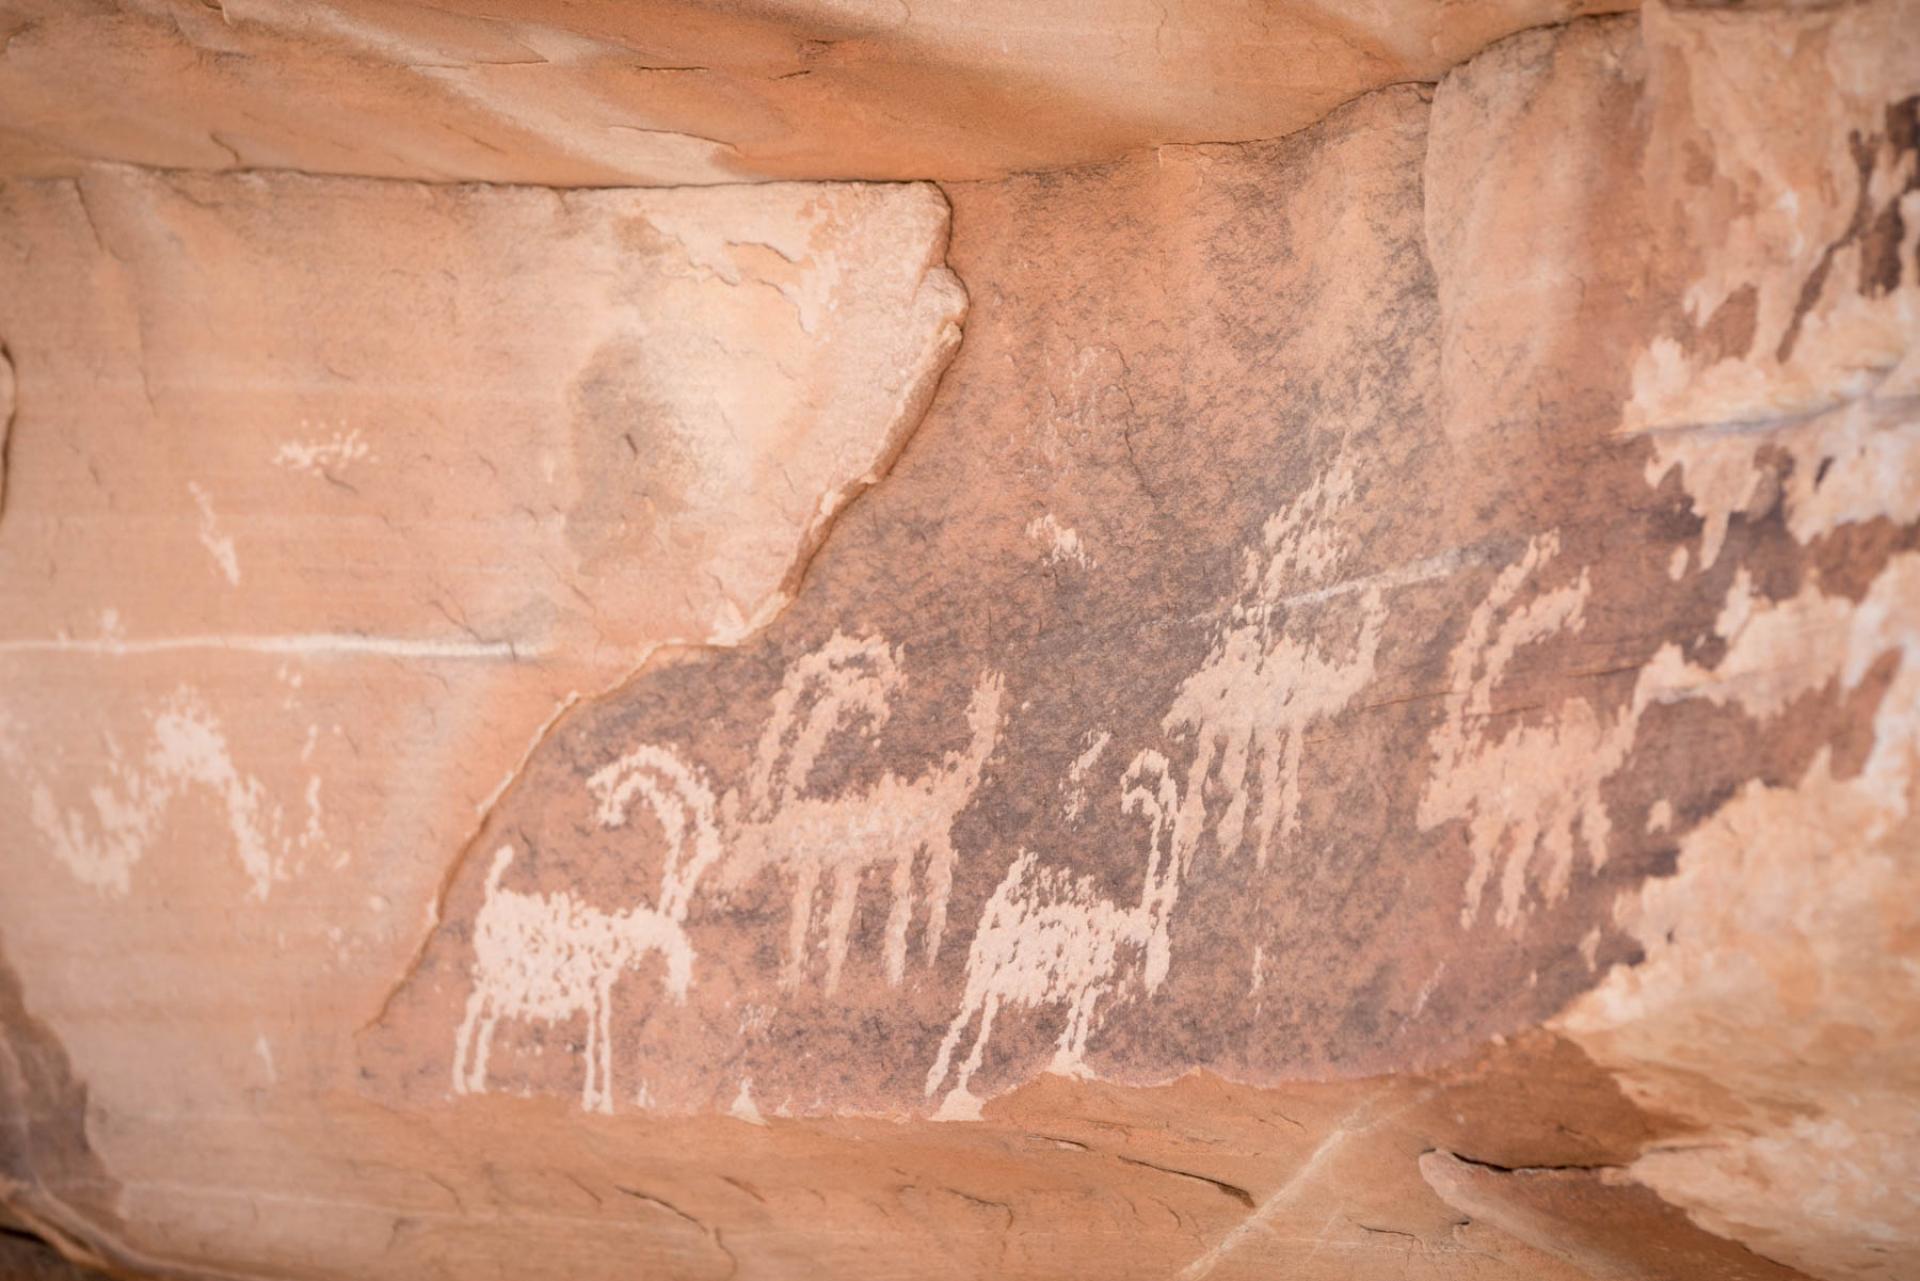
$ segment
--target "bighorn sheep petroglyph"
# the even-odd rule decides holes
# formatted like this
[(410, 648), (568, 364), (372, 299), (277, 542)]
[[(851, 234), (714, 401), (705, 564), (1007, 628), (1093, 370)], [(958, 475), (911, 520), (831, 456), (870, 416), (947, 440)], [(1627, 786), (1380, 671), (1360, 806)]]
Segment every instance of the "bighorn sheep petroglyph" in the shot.
[(568, 892), (529, 893), (503, 888), (502, 880), (515, 855), (510, 843), (497, 849), (485, 886), (485, 900), (474, 921), (472, 991), (456, 1039), (453, 1082), (455, 1093), (485, 1092), (493, 1033), (502, 1017), (556, 1023), (583, 1015), (587, 1018), (586, 1071), (581, 1105), (588, 1110), (612, 1112), (611, 1010), (613, 989), (621, 976), (658, 952), (665, 966), (665, 988), (677, 1001), (685, 998), (691, 982), (694, 952), (682, 925), (698, 878), (721, 854), (711, 789), (668, 749), (643, 744), (593, 775), (588, 785), (598, 798), (597, 821), (609, 828), (625, 825), (629, 805), (637, 796), (651, 807), (668, 844), (657, 904), (607, 912), (580, 901)]
[(1000, 1008), (1062, 1006), (1068, 1014), (1049, 1070), (1072, 1074), (1084, 1073), (1084, 1056), (1098, 1002), (1132, 974), (1123, 972), (1123, 953), (1134, 954), (1145, 992), (1156, 991), (1170, 966), (1169, 922), (1195, 842), (1192, 815), (1182, 815), (1179, 792), (1165, 757), (1150, 748), (1136, 756), (1122, 779), (1122, 811), (1145, 813), (1152, 829), (1139, 904), (1122, 906), (1099, 896), (1092, 880), (1058, 867), (1040, 865), (1031, 850), (1020, 853), (986, 904), (970, 948), (964, 997), (928, 1075), (925, 1091), (930, 1098), (950, 1074), (953, 1053), (970, 1021), (979, 1021), (973, 1043), (938, 1114), (958, 1119), (978, 1115), (979, 1102), (968, 1089), (980, 1066)]
[[(1427, 568), (1363, 579), (1340, 579), (1347, 552), (1332, 519), (1351, 499), (1355, 481), (1352, 468), (1344, 456), (1268, 522), (1259, 548), (1246, 550), (1240, 590), (1204, 664), (1184, 681), (1162, 725), (1169, 733), (1192, 732), (1197, 750), (1186, 784), (1191, 803), (1210, 785), (1227, 800), (1212, 818), (1220, 854), (1232, 858), (1246, 841), (1253, 789), (1248, 776), (1257, 778), (1259, 803), (1252, 815), (1251, 843), (1257, 866), (1264, 866), (1275, 843), (1296, 837), (1300, 823), (1300, 777), (1309, 730), (1343, 712), (1372, 681), (1387, 613), (1384, 590), (1433, 571)], [(1340, 602), (1359, 596), (1352, 642), (1329, 646), (1323, 634), (1330, 618), (1340, 625), (1351, 609)]]
[(894, 985), (903, 979), (915, 901), (913, 872), (917, 859), (926, 854), (924, 955), (931, 963), (943, 939), (953, 871), (952, 822), (971, 800), (1002, 728), (1003, 681), (993, 673), (976, 683), (966, 711), (969, 741), (926, 772), (908, 780), (888, 771), (864, 791), (820, 797), (809, 792), (815, 765), (832, 736), (860, 726), (875, 733), (889, 718), (892, 695), (905, 683), (897, 652), (878, 639), (835, 635), (824, 647), (794, 663), (774, 700), (772, 714), (760, 740), (744, 801), (731, 790), (720, 803), (728, 849), (722, 883), (737, 890), (773, 867), (793, 879), (783, 985), (795, 988), (806, 976), (820, 882), (830, 881), (830, 898), (824, 919), (825, 989), (836, 991), (844, 967), (861, 880), (871, 868), (889, 869), (891, 900), (884, 945), (885, 974)]
[(1605, 862), (1611, 826), (1602, 785), (1629, 760), (1641, 712), (1639, 701), (1611, 710), (1581, 695), (1570, 696), (1531, 719), (1496, 716), (1495, 694), (1521, 652), (1583, 628), (1591, 583), (1586, 571), (1551, 589), (1540, 585), (1560, 552), (1559, 534), (1552, 531), (1530, 540), (1523, 556), (1497, 574), (1485, 599), (1475, 609), (1449, 661), (1444, 721), (1432, 737), (1433, 764), (1417, 813), (1422, 829), (1464, 819), (1473, 859), (1460, 918), (1463, 929), (1475, 924), (1491, 877), (1500, 870), (1496, 924), (1516, 934), (1523, 926), (1531, 874), (1540, 875), (1542, 899), (1553, 903), (1567, 894), (1579, 848), (1596, 871)]

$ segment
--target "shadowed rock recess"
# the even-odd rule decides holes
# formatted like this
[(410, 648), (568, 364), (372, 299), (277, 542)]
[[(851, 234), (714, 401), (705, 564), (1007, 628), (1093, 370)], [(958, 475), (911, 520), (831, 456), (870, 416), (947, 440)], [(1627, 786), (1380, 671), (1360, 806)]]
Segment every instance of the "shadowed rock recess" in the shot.
[(0, 4), (0, 584), (0, 1268), (64, 1275), (28, 1235), (116, 1275), (194, 1278), (1431, 1278), (1920, 1281), (1920, 3), (1482, 7), (1387, 5), (1362, 22), (1302, 6), (1089, 5), (1068, 25), (1041, 6), (594, 4), (22, 3)]

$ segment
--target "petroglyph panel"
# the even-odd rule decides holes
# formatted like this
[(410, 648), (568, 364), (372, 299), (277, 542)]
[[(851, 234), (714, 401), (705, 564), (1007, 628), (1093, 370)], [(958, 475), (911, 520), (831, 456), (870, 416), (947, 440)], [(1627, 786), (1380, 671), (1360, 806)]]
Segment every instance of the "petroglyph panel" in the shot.
[[(1031, 850), (1020, 853), (990, 897), (975, 928), (967, 959), (965, 994), (926, 1080), (929, 1097), (945, 1090), (937, 1115), (943, 1119), (979, 1119), (981, 1102), (967, 1087), (982, 1063), (1000, 1007), (1061, 1007), (1066, 1015), (1049, 1071), (1070, 1075), (1090, 1075), (1084, 1058), (1099, 1006), (1123, 981), (1148, 996), (1165, 980), (1171, 962), (1169, 928), (1196, 836), (1167, 759), (1149, 748), (1136, 757), (1123, 778), (1122, 809), (1148, 818), (1146, 866), (1139, 903), (1119, 906), (1101, 897), (1093, 880), (1059, 867), (1040, 864)], [(953, 1055), (969, 1025), (975, 1032), (966, 1060), (955, 1066)]]
[[(234, 232), (273, 324), (199, 310), (191, 271), (142, 276), (167, 235), (228, 251), (214, 183), (133, 175), (7, 190), (58, 225), (30, 246), (44, 317), (0, 294), (0, 334), (19, 380), (0, 565), (22, 592), (0, 771), (8, 892), (0, 902), (0, 1029), (26, 1073), (0, 1073), (41, 1181), (19, 1202), (169, 1270), (408, 1278), (434, 1273), (1186, 1278), (1472, 1276), (1561, 1281), (1684, 1248), (1711, 1279), (1920, 1273), (1912, 1208), (1920, 669), (1920, 400), (1912, 381), (1920, 225), (1912, 184), (1913, 0), (1678, 9), (1523, 34), (1442, 80), (1375, 93), (1278, 142), (1169, 148), (1102, 166), (945, 187), (916, 187), (575, 195), (380, 188), (368, 197), (420, 243), (397, 264), (360, 245), (344, 213), (284, 244)], [(231, 179), (247, 227), (325, 202), (308, 179)], [(792, 363), (800, 434), (769, 426), (767, 373)], [(392, 290), (330, 292), (316, 239)], [(468, 384), (410, 385), (393, 333)], [(1646, 1235), (1575, 1243), (1611, 1198)], [(309, 566), (289, 529), (347, 529)]]
[[(660, 1006), (642, 981), (614, 1005), (612, 1041), (662, 1109), (723, 1108), (744, 1086), (765, 1116), (857, 1108), (973, 1117), (994, 1093), (1044, 1070), (1146, 1084), (1201, 1065), (1255, 1082), (1424, 1061), (1546, 1017), (1644, 946), (1612, 913), (1617, 896), (1673, 869), (1676, 848), (1744, 781), (1795, 775), (1856, 742), (1916, 619), (1890, 596), (1873, 651), (1842, 672), (1824, 639), (1783, 673), (1761, 660), (1791, 630), (1837, 636), (1914, 534), (1913, 404), (1889, 373), (1869, 386), (1820, 368), (1814, 352), (1739, 354), (1755, 374), (1827, 387), (1808, 410), (1765, 421), (1682, 421), (1643, 373), (1671, 326), (1700, 325), (1701, 277), (1721, 268), (1699, 224), (1655, 217), (1703, 174), (1668, 160), (1679, 136), (1752, 170), (1854, 151), (1904, 175), (1872, 102), (1820, 120), (1818, 143), (1698, 126), (1678, 101), (1699, 57), (1685, 18), (1517, 38), (1440, 88), (1379, 94), (1277, 145), (1164, 150), (1148, 163), (953, 190), (962, 219), (954, 260), (980, 299), (967, 342), (913, 450), (811, 566), (807, 592), (760, 638), (734, 652), (682, 655), (564, 720), (486, 825), (482, 845), (519, 838), (540, 849), (536, 886), (611, 904), (662, 866), (651, 829), (595, 833), (580, 781), (639, 742), (669, 748), (714, 789), (722, 850), (683, 921), (698, 960), (685, 1005)], [(366, 1045), (368, 1065), (406, 1093), (427, 1038), (464, 1000), (478, 865), (468, 857), (447, 894), (443, 925)], [(1486, 129), (1497, 118), (1516, 133), (1577, 128), (1615, 186), (1537, 180), (1541, 207), (1488, 222), (1471, 182), (1539, 161)], [(495, 1067), (534, 1090), (574, 1091), (583, 1066), (528, 1035)], [(1906, 269), (1865, 282), (1874, 330), (1898, 348), (1917, 284)], [(1592, 271), (1638, 284), (1511, 297), (1595, 256)], [(1047, 291), (1018, 276), (1050, 237), (1074, 247)], [(1631, 257), (1614, 224), (1658, 228)], [(1125, 212), (1170, 204), (1188, 211), (1174, 224)], [(1876, 64), (1891, 95), (1904, 75), (1890, 53)]]
[[(47, 850), (81, 883), (111, 894), (128, 895), (136, 867), (163, 834), (169, 810), (188, 792), (203, 791), (224, 815), (232, 852), (250, 880), (250, 898), (266, 900), (275, 882), (296, 874), (298, 858), (327, 850), (322, 815), (322, 775), (308, 774), (302, 792), (303, 822), (270, 797), (259, 777), (242, 773), (234, 761), (223, 724), (198, 692), (183, 686), (157, 708), (147, 711), (145, 741), (131, 753), (124, 751), (111, 729), (104, 731), (104, 758), (97, 773), (51, 779), (25, 750), (0, 732), (0, 760), (27, 794), (30, 825)], [(77, 798), (72, 807), (62, 802), (63, 793)]]

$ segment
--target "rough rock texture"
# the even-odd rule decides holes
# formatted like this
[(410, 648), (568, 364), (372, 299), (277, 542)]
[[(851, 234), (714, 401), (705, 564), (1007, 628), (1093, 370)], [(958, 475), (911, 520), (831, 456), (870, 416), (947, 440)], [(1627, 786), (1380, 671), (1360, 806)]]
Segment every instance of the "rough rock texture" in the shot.
[(100, 1273), (88, 1270), (69, 1261), (45, 1243), (29, 1234), (18, 1234), (0, 1226), (0, 1274), (12, 1281), (99, 1281)]
[(0, 172), (62, 174), (91, 159), (187, 168), (298, 168), (316, 172), (564, 184), (725, 182), (745, 177), (873, 178), (978, 177), (1103, 160), (1145, 145), (1271, 137), (1300, 128), (1353, 97), (1391, 83), (1433, 78), (1494, 40), (1535, 24), (1632, 7), (1632, 0), (1396, 0), (1359, 7), (1312, 0), (1102, 0), (1065, 6), (1007, 0), (149, 0), (0, 0)]
[[(1839, 8), (1667, 9), (1519, 34), (1429, 86), (1372, 92), (1284, 140), (1164, 149), (1074, 171), (945, 184), (953, 215), (924, 187), (583, 194), (112, 171), (7, 185), (0, 217), (15, 279), (0, 316), (18, 387), (0, 571), (22, 599), (0, 657), (13, 667), (0, 795), (9, 894), (0, 900), (6, 1197), (30, 1227), (123, 1265), (178, 1274), (1123, 1277), (1903, 1278), (1920, 1275), (1920, 925), (1914, 820), (1920, 689), (1920, 8), (1884, 0)], [(885, 481), (821, 524), (913, 432)]]
[(661, 644), (730, 643), (783, 604), (834, 513), (883, 471), (919, 418), (958, 339), (965, 295), (943, 266), (948, 206), (929, 186), (852, 186), (562, 194), (280, 177), (216, 179), (99, 169), (76, 181), (12, 182), (0, 194), (0, 233), (11, 287), (0, 298), (0, 326), (19, 381), (0, 554), (10, 605), (0, 655), (7, 695), (0, 731), (0, 822), (9, 837), (0, 937), (29, 972), (34, 1004), (81, 1014), (42, 1039), (86, 1056), (85, 1089), (138, 1116), (206, 1107), (231, 1114), (264, 1091), (336, 1080), (351, 1028), (413, 948), (448, 860), (545, 724), (573, 700), (614, 686)]
[(1637, 1281), (1649, 1277), (1719, 1276), (1747, 1281), (1775, 1281), (1804, 1275), (1702, 1230), (1676, 1208), (1613, 1168), (1544, 1168), (1507, 1170), (1466, 1161), (1441, 1150), (1422, 1154), (1419, 1166), (1433, 1190), (1453, 1209), (1568, 1262), (1594, 1281)]

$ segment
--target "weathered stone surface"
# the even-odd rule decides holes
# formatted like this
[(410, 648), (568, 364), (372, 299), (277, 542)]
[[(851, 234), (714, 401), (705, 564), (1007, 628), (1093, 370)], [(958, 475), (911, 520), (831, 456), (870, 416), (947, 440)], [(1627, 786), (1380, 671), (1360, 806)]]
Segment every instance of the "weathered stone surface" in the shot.
[[(1652, 441), (1648, 481), (1679, 486), (1702, 529), (1676, 579), (1705, 575), (1725, 594), (1697, 658), (1656, 654), (1693, 698), (1738, 714), (1744, 739), (1803, 748), (1721, 791), (1695, 821), (1673, 820), (1677, 870), (1622, 899), (1614, 915), (1644, 955), (1576, 1003), (1559, 1023), (1643, 1103), (1690, 1122), (1694, 1137), (1636, 1161), (1632, 1173), (1710, 1228), (1820, 1276), (1889, 1277), (1920, 1267), (1920, 1124), (1913, 919), (1915, 897), (1913, 629), (1920, 570), (1902, 533), (1920, 514), (1920, 456), (1915, 453), (1915, 293), (1920, 271), (1920, 30), (1909, 7), (1891, 28), (1870, 9), (1744, 16), (1648, 10), (1648, 210), (1680, 212), (1647, 221), (1684, 285), (1683, 307), (1636, 356), (1620, 429)], [(1753, 554), (1756, 530), (1776, 530), (1810, 554), (1804, 567)], [(1778, 88), (1790, 76), (1807, 87), (1807, 103), (1788, 108)], [(1844, 720), (1822, 734), (1811, 709), (1828, 699)]]
[[(1586, 309), (1517, 309), (1482, 283), (1579, 245), (1481, 233), (1464, 198), (1480, 189), (1465, 163), (1422, 177), (1423, 159), (1512, 134), (1467, 74), (1434, 112), (1415, 90), (1377, 96), (1288, 143), (1178, 152), (1102, 171), (957, 190), (956, 264), (987, 298), (917, 450), (814, 565), (811, 589), (754, 645), (671, 664), (564, 720), (489, 821), (451, 884), (439, 936), (389, 1013), (369, 1060), (403, 1090), (484, 1089), (491, 1074), (576, 1089), (596, 1108), (638, 1087), (657, 1107), (721, 1107), (747, 1088), (774, 1110), (950, 1111), (1045, 1066), (1144, 1083), (1202, 1066), (1255, 1082), (1383, 1069), (1451, 1052), (1551, 1014), (1634, 947), (1611, 920), (1615, 893), (1658, 871), (1710, 800), (1760, 772), (1804, 770), (1830, 736), (1852, 733), (1863, 708), (1811, 664), (1799, 728), (1698, 757), (1690, 745), (1783, 710), (1724, 692), (1743, 655), (1693, 649), (1727, 610), (1765, 610), (1754, 575), (1788, 576), (1824, 601), (1819, 568), (1800, 547), (1908, 500), (1875, 463), (1909, 450), (1911, 405), (1884, 396), (1734, 447), (1799, 452), (1812, 527), (1743, 525), (1738, 550), (1664, 460), (1691, 440), (1656, 441), (1613, 398), (1683, 307), (1689, 224), (1664, 223), (1635, 261), (1597, 231), (1597, 271), (1674, 277), (1661, 289), (1590, 291)], [(1600, 161), (1621, 156), (1618, 190), (1545, 181), (1526, 215), (1583, 231), (1681, 195), (1617, 117), (1665, 104), (1631, 23), (1523, 38), (1484, 72), (1564, 130), (1553, 103), (1580, 103)], [(674, 911), (640, 969), (633, 1030), (602, 1028), (636, 1078), (611, 1085), (542, 1035), (521, 950), (563, 900), (615, 906), (636, 878)], [(1857, 665), (1899, 652), (1901, 553), (1885, 539), (1846, 558), (1848, 574), (1892, 593)], [(450, 1025), (454, 1063), (422, 1069), (420, 1047)], [(1561, 398), (1551, 441), (1539, 443), (1541, 390)], [(1867, 511), (1834, 511), (1829, 495), (1864, 485)], [(1511, 142), (1491, 163), (1538, 164), (1539, 151)], [(952, 567), (899, 577), (872, 591), (882, 566)], [(1503, 377), (1447, 376), (1499, 355)], [(1030, 956), (1023, 921), (1056, 948)], [(1018, 287), (1044, 259), (1052, 287)]]
[[(948, 208), (933, 188), (852, 186), (564, 194), (277, 177), (210, 178), (109, 170), (0, 188), (0, 237), (8, 267), (0, 323), (18, 385), (0, 548), (9, 609), (1, 645), (0, 826), (7, 834), (0, 932), (32, 995), (22, 1009), (60, 1011), (52, 1043), (76, 1058), (74, 1095), (28, 1086), (19, 1107), (77, 1128), (82, 1116), (255, 1115), (269, 1098), (350, 1080), (350, 1034), (413, 949), (448, 860), (548, 720), (573, 700), (614, 686), (660, 645), (733, 642), (783, 603), (834, 513), (882, 472), (916, 423), (957, 340), (965, 296), (942, 265)], [(56, 1186), (68, 1159), (100, 1164), (78, 1130), (31, 1168)]]
[(92, 1151), (86, 1135), (87, 1091), (73, 1076), (69, 1059), (56, 1034), (28, 1010), (20, 982), (4, 959), (0, 961), (0, 1060), (0, 1117), (5, 1123), (5, 1143), (0, 1148), (0, 1194), (5, 1197), (5, 1211), (0, 1213), (0, 1246), (9, 1247), (0, 1264), (15, 1270), (0, 1275), (28, 1274), (44, 1262), (42, 1249), (15, 1243), (4, 1234), (17, 1223), (29, 1225), (46, 1240), (57, 1241), (75, 1257), (89, 1258), (87, 1220), (70, 1213), (54, 1188), (104, 1183), (105, 1171)]
[(9, 439), (14, 411), (14, 382), (11, 362), (4, 348), (0, 348), (0, 514), (4, 514), (6, 471)]
[[(564, 650), (627, 665), (652, 642), (736, 639), (783, 604), (792, 576), (841, 504), (882, 472), (917, 419), (957, 338), (965, 295), (942, 267), (947, 206), (931, 187), (795, 186), (664, 193), (454, 189), (257, 176), (225, 181), (109, 168), (75, 182), (11, 183), (5, 220), (17, 289), (6, 318), (25, 411), (17, 464), (52, 453), (67, 471), (41, 471), (40, 502), (108, 507), (123, 477), (88, 473), (113, 461), (162, 496), (180, 543), (155, 547), (146, 529), (101, 521), (98, 536), (129, 543), (62, 567), (63, 592), (36, 594), (13, 619), (16, 635), (99, 632), (82, 608), (112, 609), (135, 642), (172, 608), (183, 583), (209, 602), (197, 630), (303, 632), (424, 630), (425, 622), (460, 643), (537, 657)], [(314, 565), (286, 551), (313, 530), (335, 531), (351, 562)], [(95, 438), (142, 419), (163, 428), (109, 461)], [(47, 526), (25, 495), (16, 556)]]
[(1006, 0), (586, 0), (466, 0), (456, 5), (388, 0), (10, 0), (0, 3), (0, 172), (62, 174), (91, 159), (185, 168), (278, 168), (391, 177), (554, 183), (713, 183), (748, 177), (860, 178), (983, 177), (1104, 160), (1147, 145), (1272, 137), (1303, 127), (1354, 96), (1393, 83), (1433, 78), (1494, 40), (1533, 25), (1631, 7), (1633, 0), (1506, 0), (1470, 5), (1401, 0), (1356, 9), (1304, 0), (1243, 4), (1110, 0), (1061, 8)]
[(1445, 1152), (1431, 1151), (1420, 1157), (1420, 1167), (1430, 1186), (1449, 1205), (1472, 1219), (1510, 1234), (1549, 1255), (1567, 1260), (1593, 1281), (1642, 1281), (1664, 1277), (1718, 1276), (1741, 1281), (1782, 1281), (1804, 1275), (1702, 1230), (1676, 1208), (1614, 1169), (1501, 1169), (1466, 1161)]
[[(76, 274), (34, 234), (32, 268), (178, 308), (80, 301), (0, 312), (21, 401), (0, 554), (29, 595), (31, 675), (88, 659), (52, 693), (11, 695), (7, 875), (0, 930), (23, 997), (8, 1036), (55, 1066), (11, 1086), (34, 1145), (7, 1195), (118, 1262), (157, 1271), (371, 1277), (551, 1270), (573, 1275), (1061, 1277), (1900, 1277), (1920, 1272), (1914, 1205), (1916, 639), (1920, 626), (1916, 8), (1886, 0), (1838, 9), (1655, 10), (1517, 36), (1442, 81), (1373, 93), (1279, 142), (1174, 148), (1076, 171), (953, 184), (950, 265), (971, 296), (964, 341), (888, 479), (844, 511), (781, 609), (782, 566), (807, 551), (815, 502), (877, 465), (951, 345), (937, 211), (924, 191), (864, 191), (896, 238), (844, 261), (883, 273), (875, 328), (847, 330), (836, 363), (867, 409), (814, 427), (865, 446), (796, 504), (770, 486), (685, 511), (763, 513), (784, 540), (755, 587), (668, 604), (573, 542), (640, 505), (509, 457), (480, 497), (534, 503), (583, 619), (557, 652), (622, 673), (676, 626), (738, 643), (658, 650), (630, 680), (583, 687), (513, 624), (538, 559), (511, 533), (447, 589), (479, 639), (511, 636), (516, 702), (399, 659), (328, 689), (304, 656), (279, 688), (252, 669), (207, 695), (255, 732), (316, 698), (366, 745), (296, 764), (238, 739), (215, 785), (202, 706), (140, 700), (187, 677), (126, 668), (128, 641), (74, 623), (186, 558), (218, 626), (293, 629), (316, 595), (283, 549), (256, 580), (245, 527), (178, 439), (233, 449), (281, 365), (391, 336), (442, 255), (455, 280), (502, 280), (422, 230), (390, 287), (320, 308), (308, 277), (357, 246), (358, 210), (448, 202), (590, 302), (528, 316), (529, 283), (457, 313), (503, 337), (445, 345), (514, 414), (546, 363), (484, 380), (534, 334), (563, 355), (540, 438), (578, 443), (648, 417), (647, 387), (576, 394), (647, 365), (547, 328), (606, 318), (610, 273), (732, 260), (754, 316), (800, 326), (806, 297), (708, 240), (561, 259), (576, 198), (289, 181), (285, 192), (354, 192), (305, 252), (240, 259), (285, 304), (193, 302), (193, 277), (109, 216), (34, 214), (79, 243)], [(106, 822), (150, 796), (186, 796), (127, 880), (72, 875), (72, 821), (41, 824), (31, 797), (55, 749), (76, 757), (62, 805)], [(87, 454), (137, 463), (148, 505), (90, 513), (119, 565), (66, 579), (62, 540)], [(435, 616), (420, 581), (457, 556), (392, 540), (338, 587), (387, 629)], [(370, 824), (248, 873), (247, 837), (271, 812), (298, 842), (306, 776), (364, 780), (342, 810)], [(203, 238), (272, 214), (255, 180), (118, 176), (112, 193), (178, 192)], [(782, 363), (736, 313), (673, 312), (666, 284), (623, 316), (678, 353), (737, 335), (742, 367)], [(695, 582), (733, 532), (723, 517), (638, 570)], [(56, 356), (106, 377), (96, 402), (35, 395)], [(443, 383), (390, 428), (392, 441), (443, 439)], [(888, 375), (903, 313), (924, 371), (873, 394)], [(396, 519), (461, 485), (426, 477), (379, 510)], [(146, 398), (176, 437), (114, 438)], [(695, 459), (735, 424), (719, 411), (687, 420)], [(188, 607), (165, 601), (120, 622), (131, 638)], [(450, 795), (483, 811), (430, 823), (415, 811)], [(175, 270), (145, 293), (120, 258)], [(663, 462), (631, 483), (688, 493)], [(743, 211), (795, 190), (717, 193)], [(30, 211), (70, 188), (16, 183)], [(386, 729), (414, 696), (434, 719)], [(328, 503), (378, 503), (319, 480)]]
[(0, 1225), (0, 1273), (13, 1281), (99, 1281), (101, 1274), (81, 1267), (64, 1258), (50, 1246), (27, 1234), (16, 1235)]
[[(1498, 1162), (1621, 1162), (1659, 1132), (1571, 1047), (1542, 1038), (1518, 1043), (1448, 1073), (1257, 1090), (1198, 1075), (1145, 1091), (1048, 1076), (996, 1101), (993, 1124), (915, 1126), (846, 1116), (803, 1122), (628, 1115), (583, 1120), (575, 1099), (469, 1098), (401, 1118), (349, 1091), (326, 1098), (326, 1111), (278, 1112), (261, 1124), (206, 1125), (184, 1148), (168, 1127), (122, 1123), (117, 1138), (169, 1174), (118, 1189), (152, 1223), (220, 1224), (227, 1269), (401, 1278), (439, 1269), (462, 1275), (509, 1267), (601, 1275), (868, 1275), (908, 1269), (920, 1277), (1180, 1276), (1221, 1280), (1269, 1276), (1277, 1259), (1308, 1281), (1403, 1276), (1411, 1256), (1438, 1276), (1578, 1281), (1583, 1273), (1480, 1222), (1466, 1223), (1420, 1181), (1419, 1155), (1437, 1146), (1465, 1147)], [(249, 1197), (271, 1217), (265, 1233), (239, 1199), (218, 1195), (244, 1169)], [(182, 1253), (146, 1266), (192, 1272), (199, 1256)], [(1556, 1120), (1578, 1115), (1578, 1134)]]

